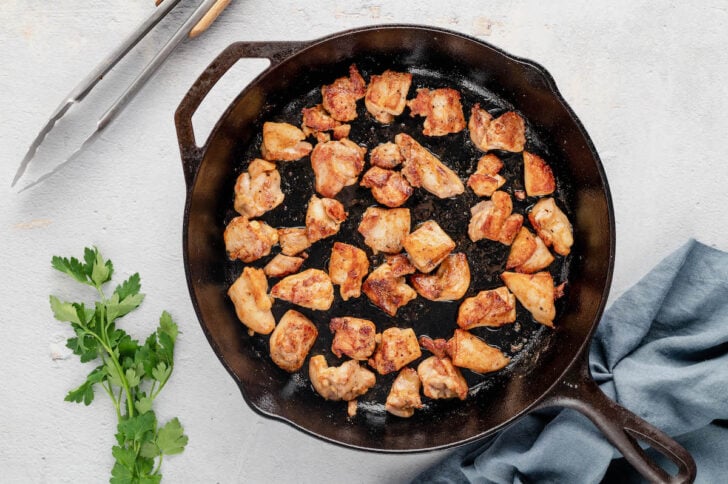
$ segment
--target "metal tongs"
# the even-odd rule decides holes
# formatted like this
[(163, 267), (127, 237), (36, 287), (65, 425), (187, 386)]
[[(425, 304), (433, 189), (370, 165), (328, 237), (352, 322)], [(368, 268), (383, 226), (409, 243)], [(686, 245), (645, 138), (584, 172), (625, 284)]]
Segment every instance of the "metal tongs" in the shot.
[[(146, 66), (123, 93), (106, 111), (100, 118), (94, 131), (68, 159), (24, 187), (20, 191), (25, 190), (39, 183), (52, 175), (74, 160), (85, 148), (93, 142), (151, 77), (176, 47), (187, 36), (194, 38), (208, 28), (232, 0), (204, 0), (184, 23)], [(56, 124), (74, 104), (80, 103), (107, 73), (178, 4), (180, 0), (157, 0), (158, 5), (152, 15), (124, 40), (112, 53), (95, 67), (63, 100), (30, 146), (17, 171), (11, 186), (15, 186), (34, 157), (43, 141)]]

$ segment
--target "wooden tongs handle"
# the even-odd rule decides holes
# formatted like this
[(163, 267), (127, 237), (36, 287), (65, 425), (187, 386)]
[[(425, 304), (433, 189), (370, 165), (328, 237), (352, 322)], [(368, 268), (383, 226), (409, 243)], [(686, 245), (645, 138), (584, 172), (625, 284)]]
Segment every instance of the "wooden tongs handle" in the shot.
[(207, 12), (203, 17), (191, 30), (189, 34), (189, 38), (195, 38), (201, 34), (210, 27), (210, 26), (231, 2), (231, 0), (218, 0)]

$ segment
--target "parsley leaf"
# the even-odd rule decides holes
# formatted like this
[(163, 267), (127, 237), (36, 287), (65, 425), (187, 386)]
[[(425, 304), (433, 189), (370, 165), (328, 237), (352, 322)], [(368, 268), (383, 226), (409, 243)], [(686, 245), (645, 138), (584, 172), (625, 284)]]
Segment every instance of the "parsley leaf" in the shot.
[(174, 418), (166, 423), (158, 432), (156, 440), (156, 443), (161, 453), (167, 455), (179, 454), (183, 451), (188, 441), (188, 437), (184, 435), (182, 426), (177, 418)]

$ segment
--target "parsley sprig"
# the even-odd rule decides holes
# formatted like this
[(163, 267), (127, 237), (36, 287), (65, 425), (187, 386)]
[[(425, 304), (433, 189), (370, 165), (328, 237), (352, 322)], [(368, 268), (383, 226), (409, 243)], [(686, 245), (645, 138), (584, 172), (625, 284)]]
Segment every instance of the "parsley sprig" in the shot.
[(93, 400), (97, 386), (105, 391), (114, 405), (118, 421), (116, 437), (117, 445), (112, 446), (112, 454), (116, 461), (111, 472), (110, 484), (152, 484), (161, 482), (160, 468), (165, 455), (179, 454), (185, 449), (188, 439), (178, 419), (174, 418), (160, 427), (152, 407), (154, 401), (169, 380), (174, 367), (173, 357), (178, 328), (169, 313), (163, 311), (156, 330), (141, 344), (116, 325), (116, 321), (138, 307), (143, 301), (139, 274), (135, 273), (114, 289), (109, 298), (104, 291), (104, 286), (111, 281), (114, 270), (112, 262), (104, 259), (96, 248), (85, 248), (83, 260), (53, 256), (52, 267), (95, 289), (99, 297), (91, 307), (83, 303), (62, 301), (54, 296), (50, 296), (51, 309), (57, 320), (70, 323), (75, 335), (67, 340), (67, 346), (84, 362), (99, 362), (80, 386), (67, 394), (64, 400), (89, 405)]

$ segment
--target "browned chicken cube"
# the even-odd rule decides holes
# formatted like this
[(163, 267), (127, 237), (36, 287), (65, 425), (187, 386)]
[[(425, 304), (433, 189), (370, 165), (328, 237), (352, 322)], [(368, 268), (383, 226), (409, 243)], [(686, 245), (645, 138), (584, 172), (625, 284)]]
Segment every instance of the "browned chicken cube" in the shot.
[(336, 401), (351, 401), (367, 392), (376, 382), (375, 374), (362, 366), (355, 360), (348, 360), (338, 367), (329, 367), (323, 355), (315, 355), (309, 361), (309, 377), (314, 388), (324, 399)]
[(400, 148), (401, 153), (404, 158), (402, 173), (413, 187), (421, 187), (440, 198), (448, 198), (463, 193), (465, 189), (463, 183), (455, 172), (443, 164), (440, 160), (407, 134), (401, 133), (395, 136), (395, 142)]
[(239, 216), (232, 219), (227, 226), (223, 235), (227, 253), (230, 259), (239, 259), (246, 263), (254, 261), (269, 254), (272, 248), (278, 241), (278, 234), (276, 230), (265, 223), (261, 221), (249, 221), (247, 217), (243, 216)]
[(459, 370), (455, 367), (450, 359), (446, 357), (431, 356), (423, 361), (418, 365), (417, 372), (422, 383), (424, 395), (433, 399), (443, 399), (458, 398), (463, 401), (467, 396), (468, 390), (467, 383)]
[(289, 256), (294, 256), (307, 249), (311, 246), (306, 234), (306, 228), (297, 228), (279, 228), (278, 231), (279, 242), (283, 254)]
[(573, 244), (573, 233), (571, 224), (566, 216), (559, 208), (556, 204), (554, 198), (546, 198), (538, 201), (532, 208), (528, 215), (529, 220), (537, 232), (539, 236), (547, 246), (553, 246), (554, 251), (563, 256), (568, 255)]
[(510, 359), (506, 356), (499, 349), (489, 345), (469, 332), (461, 329), (456, 329), (453, 336), (448, 342), (448, 353), (454, 365), (462, 368), (466, 368), (479, 373), (487, 373), (497, 371), (505, 367), (510, 363)]
[(332, 248), (331, 257), (329, 263), (329, 275), (333, 283), (340, 286), (340, 293), (343, 300), (346, 301), (351, 298), (358, 298), (361, 294), (361, 287), (362, 281), (369, 271), (369, 262), (366, 254), (363, 250), (351, 245), (339, 242), (335, 242)]
[(432, 90), (422, 88), (417, 90), (417, 97), (407, 102), (411, 112), (412, 117), (419, 115), (425, 117), (423, 133), (428, 136), (441, 136), (462, 131), (466, 125), (460, 98), (460, 94), (457, 90), (449, 88), (443, 88)]
[(306, 219), (306, 234), (308, 241), (312, 244), (317, 241), (335, 234), (340, 230), (340, 224), (347, 218), (347, 213), (344, 209), (343, 205), (337, 200), (329, 198), (319, 198), (313, 194), (310, 200), (307, 208)]
[(402, 208), (388, 209), (376, 207), (368, 207), (363, 216), (357, 231), (365, 237), (364, 243), (371, 248), (374, 253), (382, 252), (392, 254), (402, 251), (402, 243), (404, 239), (409, 233), (411, 223), (410, 212), (408, 208)]
[(460, 306), (458, 311), (457, 322), (458, 326), (464, 329), (469, 329), (480, 326), (499, 327), (505, 324), (514, 322), (516, 318), (516, 301), (514, 295), (510, 293), (507, 287), (503, 286), (492, 290), (487, 290), (479, 292), (476, 296), (465, 299)]
[(318, 269), (308, 269), (297, 274), (291, 275), (286, 277), (273, 286), (271, 290), (271, 295), (276, 298), (281, 299), (306, 308), (317, 310), (328, 310), (331, 306), (333, 302), (334, 296), (333, 286), (329, 277), (325, 272)]
[(331, 349), (334, 354), (340, 358), (345, 355), (355, 360), (366, 360), (371, 356), (374, 351), (376, 343), (376, 328), (373, 322), (368, 320), (352, 317), (341, 317), (331, 319), (329, 327), (334, 334)]
[(279, 278), (297, 272), (300, 268), (304, 261), (304, 258), (288, 256), (283, 254), (277, 254), (274, 258), (269, 261), (264, 268), (265, 274), (269, 277)]
[(303, 366), (304, 362), (318, 335), (318, 331), (316, 327), (310, 320), (300, 313), (294, 310), (288, 310), (282, 317), (272, 334), (269, 341), (270, 355), (273, 362), (281, 368), (289, 372), (296, 372)]
[(410, 281), (415, 290), (422, 296), (433, 301), (450, 301), (459, 299), (463, 297), (469, 288), (471, 276), (467, 258), (464, 253), (449, 254), (438, 268), (435, 274), (415, 274), (410, 277)]
[(556, 188), (554, 175), (549, 165), (540, 157), (525, 151), (523, 152), (524, 168), (524, 179), (525, 189), (528, 196), (540, 196), (552, 194)]
[(237, 317), (250, 331), (262, 334), (269, 334), (275, 328), (275, 321), (271, 310), (272, 306), (272, 299), (268, 294), (268, 284), (263, 270), (249, 267), (245, 267), (242, 273), (228, 290), (228, 294), (234, 305)]
[(325, 133), (331, 131), (336, 139), (340, 139), (348, 137), (351, 126), (347, 124), (343, 124), (331, 117), (321, 104), (309, 108), (303, 108), (302, 113), (302, 131), (307, 136), (314, 135), (319, 142), (330, 140), (327, 138), (322, 138), (322, 135), (329, 136)]
[(362, 176), (361, 186), (371, 189), (372, 195), (379, 203), (388, 207), (400, 207), (412, 195), (413, 189), (406, 179), (401, 173), (375, 166), (373, 166)]
[(369, 152), (369, 158), (372, 165), (387, 169), (391, 169), (396, 167), (404, 160), (399, 147), (397, 144), (390, 142), (386, 142), (378, 145)]
[(516, 112), (507, 112), (495, 119), (477, 103), (472, 109), (468, 125), (471, 139), (477, 148), (483, 151), (496, 150), (503, 150), (513, 152), (523, 151), (526, 142), (525, 133), (525, 122)]
[(512, 201), (509, 195), (502, 191), (495, 191), (490, 200), (483, 200), (471, 208), (471, 219), (468, 228), (469, 237), (474, 242), (485, 239), (501, 242), (506, 245), (510, 245), (523, 224), (523, 216), (519, 214), (512, 214)]
[(334, 119), (340, 121), (345, 122), (354, 120), (357, 116), (356, 109), (356, 102), (365, 96), (366, 92), (366, 84), (355, 65), (349, 66), (349, 77), (338, 78), (331, 85), (324, 85), (321, 89), (323, 106)]
[(375, 269), (368, 277), (362, 286), (362, 290), (374, 304), (393, 317), (399, 308), (416, 298), (417, 294), (405, 281), (403, 276), (415, 272), (415, 268), (409, 262), (406, 256), (396, 255)]
[(390, 413), (398, 417), (407, 418), (411, 417), (416, 409), (422, 408), (422, 404), (420, 394), (421, 383), (417, 373), (413, 368), (405, 367), (398, 374), (393, 383), (385, 403), (385, 409)]
[(304, 141), (306, 137), (301, 129), (287, 123), (265, 122), (263, 126), (263, 138), (261, 150), (264, 159), (271, 161), (293, 161), (301, 159), (310, 153), (313, 147), (310, 143)]
[(403, 73), (387, 70), (380, 75), (371, 75), (365, 98), (365, 105), (367, 109), (377, 121), (385, 124), (389, 124), (394, 120), (394, 116), (400, 115), (404, 110), (406, 103), (406, 99), (411, 83), (412, 75), (408, 73)]
[(491, 197), (496, 190), (506, 183), (506, 179), (498, 173), (503, 167), (502, 161), (496, 156), (492, 154), (486, 154), (479, 159), (476, 171), (469, 178), (467, 184), (478, 196), (484, 196)]
[(527, 228), (523, 227), (520, 230), (513, 243), (506, 264), (506, 269), (515, 269), (515, 271), (525, 273), (533, 273), (545, 268), (553, 262), (554, 258), (540, 237), (531, 233)]
[(364, 165), (365, 148), (361, 147), (347, 139), (318, 143), (311, 154), (311, 165), (315, 175), (315, 188), (318, 193), (328, 198), (333, 198), (345, 187), (356, 183)]
[(417, 338), (412, 328), (402, 329), (394, 327), (385, 330), (380, 334), (377, 335), (377, 346), (374, 354), (369, 360), (369, 365), (382, 375), (397, 371), (421, 356), (421, 352)]
[(510, 272), (503, 272), (501, 277), (510, 291), (512, 292), (521, 304), (528, 310), (536, 321), (546, 326), (553, 327), (553, 320), (555, 317), (555, 306), (554, 301), (556, 295), (552, 276), (547, 272), (540, 272), (533, 274), (526, 274)]
[(281, 178), (275, 164), (261, 159), (255, 159), (249, 164), (248, 171), (240, 174), (237, 179), (234, 189), (235, 196), (234, 207), (237, 212), (249, 218), (258, 217), (279, 205), (285, 199), (280, 187)]
[(404, 238), (402, 245), (407, 252), (412, 263), (420, 272), (426, 273), (430, 272), (445, 259), (456, 246), (455, 242), (445, 233), (435, 221), (429, 220), (420, 225), (417, 229)]

